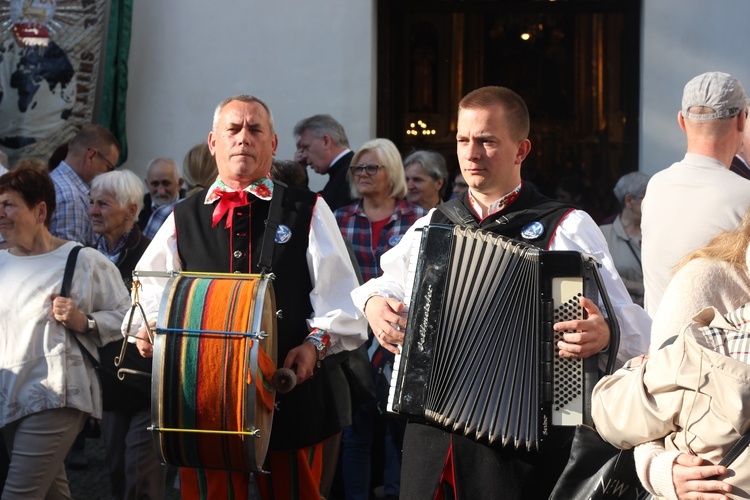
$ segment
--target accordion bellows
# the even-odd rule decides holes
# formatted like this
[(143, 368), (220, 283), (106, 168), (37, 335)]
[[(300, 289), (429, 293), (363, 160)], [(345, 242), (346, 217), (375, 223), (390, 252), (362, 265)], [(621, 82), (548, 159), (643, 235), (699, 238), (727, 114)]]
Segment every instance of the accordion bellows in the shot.
[(419, 253), (412, 258), (414, 278), (403, 350), (395, 363), (388, 409), (411, 419), (428, 423), (491, 445), (541, 451), (549, 441), (554, 428), (586, 423), (590, 424), (590, 393), (598, 378), (596, 359), (574, 360), (558, 357), (555, 346), (563, 332), (553, 332), (553, 323), (582, 317), (583, 311), (579, 303), (580, 294), (597, 301), (597, 288), (593, 274), (598, 272), (596, 261), (591, 257), (574, 251), (547, 251), (488, 232), (453, 226), (429, 225), (423, 229)]

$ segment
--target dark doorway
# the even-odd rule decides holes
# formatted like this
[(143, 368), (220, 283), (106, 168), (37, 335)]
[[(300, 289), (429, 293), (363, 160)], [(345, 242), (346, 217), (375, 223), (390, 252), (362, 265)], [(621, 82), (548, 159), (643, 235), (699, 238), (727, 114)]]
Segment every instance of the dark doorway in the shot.
[(404, 155), (415, 149), (432, 149), (442, 152), (455, 172), (459, 167), (455, 156), (456, 106), (462, 96), (481, 85), (499, 85), (509, 87), (524, 97), (530, 110), (532, 152), (523, 165), (522, 175), (552, 196), (559, 181), (579, 186), (590, 203), (607, 215), (617, 209), (611, 190), (620, 175), (637, 169), (641, 1), (630, 0), (576, 1), (453, 1), (381, 0), (378, 4), (378, 88), (377, 134), (395, 141)]

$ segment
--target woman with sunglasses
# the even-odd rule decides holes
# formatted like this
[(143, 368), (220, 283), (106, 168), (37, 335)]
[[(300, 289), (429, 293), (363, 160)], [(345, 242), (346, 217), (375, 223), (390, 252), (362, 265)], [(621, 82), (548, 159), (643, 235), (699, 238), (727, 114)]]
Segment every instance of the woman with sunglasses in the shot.
[[(405, 232), (417, 219), (426, 214), (425, 209), (404, 200), (407, 190), (403, 164), (399, 151), (390, 140), (379, 138), (366, 142), (353, 157), (352, 164), (347, 175), (355, 202), (339, 209), (334, 212), (343, 236), (350, 241), (359, 264), (364, 281), (377, 277), (380, 273), (379, 262), (381, 255), (398, 243)], [(385, 426), (385, 460), (383, 478), (386, 498), (398, 497), (400, 489), (400, 453), (403, 436), (403, 425), (395, 416), (388, 416), (385, 412), (393, 355), (375, 343), (370, 350), (375, 378), (376, 400), (354, 410), (353, 424), (343, 429), (343, 476), (347, 500), (370, 499), (370, 461), (374, 430), (377, 423)]]

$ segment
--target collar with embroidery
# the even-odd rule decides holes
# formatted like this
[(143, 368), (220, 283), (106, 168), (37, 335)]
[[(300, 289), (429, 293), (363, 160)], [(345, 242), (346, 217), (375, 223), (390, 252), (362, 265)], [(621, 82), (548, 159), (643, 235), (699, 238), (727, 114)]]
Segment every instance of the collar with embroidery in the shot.
[[(522, 184), (519, 184), (516, 188), (488, 206), (487, 211), (487, 216), (495, 214), (503, 210), (519, 197)], [(469, 189), (468, 198), (469, 202), (472, 208), (476, 213), (481, 215), (482, 211), (480, 206), (473, 196)]]
[[(255, 196), (260, 199), (267, 200), (271, 199), (273, 191), (273, 183), (269, 177), (263, 177), (246, 187), (244, 191)], [(218, 176), (216, 180), (210, 187), (204, 203), (209, 205), (220, 198), (220, 192), (234, 192), (235, 190), (227, 186)]]

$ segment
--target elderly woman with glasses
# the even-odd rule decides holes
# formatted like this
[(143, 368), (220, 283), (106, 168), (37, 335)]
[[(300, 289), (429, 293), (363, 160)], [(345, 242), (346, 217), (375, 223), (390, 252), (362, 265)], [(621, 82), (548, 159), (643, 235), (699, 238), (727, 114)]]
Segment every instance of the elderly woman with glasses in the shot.
[[(143, 498), (163, 498), (165, 494), (166, 478), (166, 467), (161, 465), (153, 447), (151, 434), (147, 429), (151, 422), (150, 394), (117, 382), (107, 381), (103, 385), (103, 404), (102, 433), (104, 440), (112, 494), (114, 499)], [(136, 222), (143, 203), (144, 190), (142, 182), (137, 175), (127, 169), (102, 174), (94, 178), (91, 188), (89, 213), (94, 231), (99, 237), (97, 242), (98, 250), (117, 266), (120, 272), (124, 290), (129, 290), (132, 282), (132, 271), (152, 240), (142, 234)], [(130, 345), (136, 354), (126, 359), (137, 359), (140, 365), (126, 367), (146, 372), (151, 372), (151, 360), (143, 358), (138, 354), (134, 343)], [(120, 341), (107, 347), (107, 353), (119, 355), (121, 345)], [(108, 359), (101, 362), (115, 362)]]
[[(380, 256), (398, 243), (404, 233), (417, 219), (426, 214), (425, 209), (404, 200), (407, 190), (403, 164), (399, 151), (393, 143), (386, 139), (379, 138), (366, 142), (354, 156), (348, 174), (352, 195), (358, 200), (333, 212), (343, 236), (350, 241), (365, 281), (376, 277), (380, 274), (379, 263)], [(371, 404), (355, 409), (352, 425), (343, 429), (343, 473), (347, 499), (368, 499), (370, 495), (370, 457), (376, 418), (384, 420), (386, 431), (384, 477), (385, 495), (398, 497), (400, 489), (400, 453), (403, 436), (403, 425), (393, 416), (385, 416), (385, 408), (393, 355), (375, 343), (370, 350), (376, 376), (375, 387), (384, 389), (379, 398)]]

